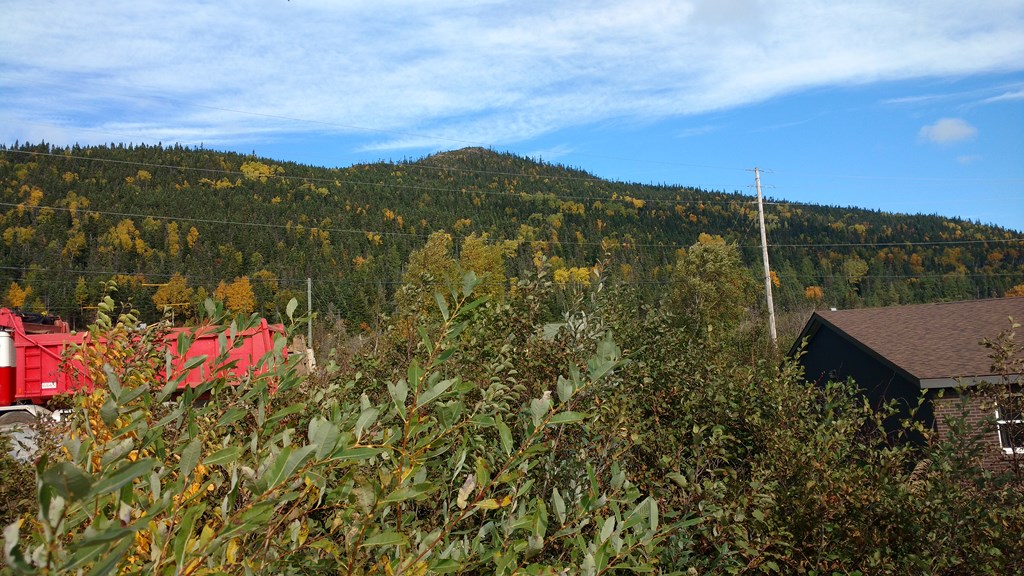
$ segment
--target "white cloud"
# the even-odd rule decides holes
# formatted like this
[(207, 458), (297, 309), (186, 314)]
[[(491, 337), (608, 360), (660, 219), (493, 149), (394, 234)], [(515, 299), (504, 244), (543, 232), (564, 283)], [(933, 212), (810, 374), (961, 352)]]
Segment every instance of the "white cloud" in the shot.
[(977, 135), (978, 129), (961, 119), (957, 118), (943, 118), (932, 124), (923, 126), (919, 132), (919, 138), (925, 141), (941, 144), (950, 144), (965, 140), (973, 139)]
[(519, 141), (566, 128), (600, 122), (642, 122), (730, 108), (810, 88), (947, 75), (963, 75), (1024, 69), (1024, 4), (1016, 0), (994, 0), (968, 5), (961, 0), (858, 0), (765, 2), (761, 0), (696, 1), (656, 0), (637, 2), (552, 0), (548, 2), (379, 0), (253, 3), (240, 0), (167, 2), (114, 0), (97, 4), (58, 0), (41, 7), (29, 2), (11, 3), (5, 10), (7, 25), (0, 41), (0, 106), (10, 118), (52, 125), (65, 132), (108, 141), (95, 133), (131, 126), (153, 140), (176, 133), (189, 140), (234, 139), (250, 134), (254, 141), (282, 132), (370, 134), (374, 150), (429, 146), (429, 142), (468, 141), (490, 145)]
[(714, 132), (717, 128), (716, 126), (708, 125), (703, 125), (701, 126), (693, 127), (680, 130), (677, 134), (677, 137), (682, 138), (686, 138), (704, 135)]
[(981, 103), (985, 104), (1008, 101), (1024, 100), (1024, 90), (1014, 91), (1006, 92), (1000, 95), (984, 99)]
[(961, 155), (956, 158), (957, 163), (961, 165), (969, 165), (981, 160), (982, 157), (979, 155)]
[(536, 150), (528, 153), (525, 155), (538, 161), (542, 161), (550, 163), (557, 162), (557, 159), (573, 153), (574, 152), (574, 148), (566, 144), (561, 144), (541, 150)]

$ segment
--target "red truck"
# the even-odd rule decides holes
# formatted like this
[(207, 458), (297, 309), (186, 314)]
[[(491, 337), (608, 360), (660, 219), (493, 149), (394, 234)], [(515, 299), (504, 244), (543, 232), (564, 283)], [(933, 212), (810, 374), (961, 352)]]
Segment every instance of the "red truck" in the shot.
[[(67, 324), (56, 318), (18, 313), (6, 308), (0, 308), (0, 425), (30, 422), (38, 417), (51, 414), (45, 405), (55, 396), (91, 387), (92, 383), (64, 354), (69, 346), (87, 344), (89, 336), (88, 332), (72, 333)], [(207, 361), (189, 371), (181, 386), (194, 386), (210, 373), (212, 363), (220, 351), (222, 330), (215, 327), (171, 328), (163, 340), (171, 360), (171, 375), (191, 358), (206, 355)], [(275, 334), (284, 335), (283, 325), (269, 325), (264, 318), (257, 326), (237, 333), (233, 338), (226, 334), (229, 360), (235, 361), (234, 373), (241, 374), (253, 370), (261, 357), (273, 349)], [(183, 356), (176, 355), (178, 334), (190, 330), (195, 336), (191, 346)]]

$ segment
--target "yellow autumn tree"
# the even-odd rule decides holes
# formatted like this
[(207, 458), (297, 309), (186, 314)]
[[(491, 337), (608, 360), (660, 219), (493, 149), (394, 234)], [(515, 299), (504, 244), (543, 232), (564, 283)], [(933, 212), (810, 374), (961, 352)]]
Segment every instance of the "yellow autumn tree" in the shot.
[(284, 169), (279, 166), (272, 166), (259, 162), (252, 161), (241, 164), (240, 170), (247, 179), (252, 180), (258, 180), (265, 183), (269, 178), (283, 173)]
[(20, 308), (24, 307), (26, 302), (32, 291), (31, 287), (27, 287), (23, 289), (19, 286), (17, 282), (12, 282), (7, 292), (5, 299), (6, 306), (13, 308)]
[(190, 318), (193, 314), (192, 300), (194, 295), (194, 289), (188, 286), (187, 279), (176, 273), (162, 286), (157, 290), (152, 299), (157, 310), (163, 312), (169, 309), (173, 311), (177, 318)]
[(1014, 286), (1007, 291), (1004, 296), (1008, 298), (1013, 297), (1024, 297), (1024, 284), (1019, 284)]
[(194, 247), (200, 236), (198, 230), (194, 227), (190, 227), (189, 231), (186, 237), (187, 244), (190, 249), (194, 248)]
[(813, 303), (817, 304), (823, 301), (823, 291), (821, 287), (817, 286), (809, 286), (805, 288), (804, 296), (807, 300)]
[(178, 223), (171, 221), (166, 226), (166, 245), (167, 253), (170, 257), (175, 258), (179, 257), (181, 246), (181, 242)]
[(497, 299), (503, 298), (505, 291), (506, 277), (505, 258), (514, 253), (518, 245), (515, 241), (495, 242), (489, 242), (487, 233), (478, 236), (474, 233), (463, 239), (460, 254), (460, 266), (463, 271), (474, 271), (482, 282), (475, 292)]
[(256, 304), (256, 299), (254, 291), (249, 279), (247, 276), (242, 276), (229, 284), (222, 280), (213, 295), (224, 302), (227, 309), (238, 314), (250, 314), (255, 310)]
[[(432, 233), (423, 247), (411, 252), (402, 276), (403, 288), (395, 295), (397, 306), (412, 320), (417, 314), (430, 313), (435, 309), (434, 298), (435, 293), (447, 294), (459, 285), (459, 274), (458, 265), (452, 256), (453, 241), (451, 235), (442, 230)], [(411, 325), (402, 329), (412, 330)]]

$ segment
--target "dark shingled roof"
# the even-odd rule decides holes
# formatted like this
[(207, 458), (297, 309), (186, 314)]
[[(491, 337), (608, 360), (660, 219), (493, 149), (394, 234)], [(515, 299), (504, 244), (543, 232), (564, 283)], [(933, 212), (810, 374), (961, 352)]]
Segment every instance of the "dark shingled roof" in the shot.
[(813, 314), (796, 345), (805, 337), (811, 338), (822, 325), (830, 327), (848, 340), (909, 376), (923, 388), (954, 386), (958, 378), (991, 378), (993, 374), (989, 349), (979, 344), (984, 337), (992, 339), (1010, 327), (1009, 316), (1016, 321), (1024, 321), (1024, 298), (1005, 298), (834, 311), (818, 311)]

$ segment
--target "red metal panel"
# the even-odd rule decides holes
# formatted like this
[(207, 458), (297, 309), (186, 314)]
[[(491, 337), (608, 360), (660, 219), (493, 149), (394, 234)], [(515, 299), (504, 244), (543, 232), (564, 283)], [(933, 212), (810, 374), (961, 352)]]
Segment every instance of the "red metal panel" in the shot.
[(83, 334), (37, 334), (35, 335), (16, 335), (15, 342), (17, 362), (17, 400), (26, 400), (36, 404), (41, 404), (51, 397), (61, 394), (72, 392), (90, 383), (76, 370), (70, 370), (67, 366), (63, 366), (63, 354), (69, 344), (83, 342)]
[[(16, 368), (10, 369), (14, 375), (13, 390), (14, 398), (6, 398), (0, 381), (0, 405), (8, 405), (15, 401), (26, 401), (36, 404), (45, 404), (50, 397), (93, 386), (81, 366), (64, 358), (64, 354), (70, 344), (87, 345), (90, 337), (87, 333), (49, 333), (27, 334), (20, 317), (7, 309), (0, 307), (0, 327), (8, 330), (14, 342), (14, 353)], [(195, 386), (212, 376), (226, 376), (231, 373), (239, 378), (256, 371), (256, 364), (266, 353), (273, 350), (275, 334), (285, 334), (282, 325), (269, 326), (265, 319), (259, 325), (238, 334), (232, 339), (225, 327), (174, 328), (165, 337), (164, 344), (171, 355), (171, 368), (173, 377), (179, 375), (182, 368), (189, 359), (204, 355), (207, 359), (184, 377), (183, 386)], [(177, 340), (180, 334), (194, 332), (194, 342), (181, 358), (177, 356)], [(214, 365), (223, 347), (228, 351), (226, 364)], [(162, 375), (161, 380), (166, 381), (167, 375)], [(219, 374), (213, 374), (219, 368)]]

